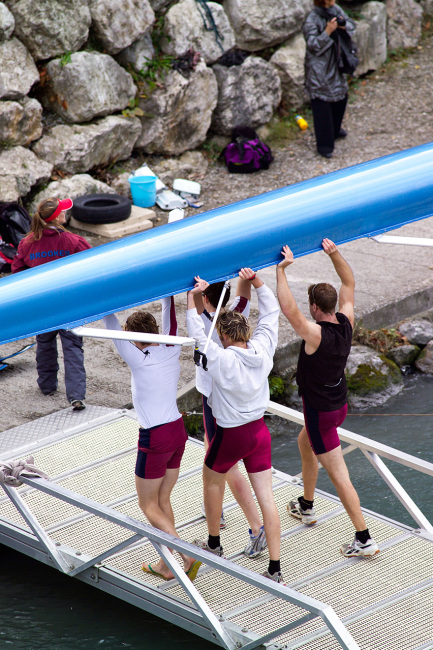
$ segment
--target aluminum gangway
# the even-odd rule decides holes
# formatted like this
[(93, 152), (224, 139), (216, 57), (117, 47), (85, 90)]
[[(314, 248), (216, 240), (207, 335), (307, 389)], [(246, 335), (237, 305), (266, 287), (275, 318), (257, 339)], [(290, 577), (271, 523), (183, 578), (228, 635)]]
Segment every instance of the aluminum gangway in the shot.
[[(204, 454), (203, 444), (193, 439), (188, 441), (172, 500), (180, 541), (148, 525), (137, 504), (133, 476), (136, 448), (137, 424), (133, 412), (91, 406), (77, 415), (67, 409), (0, 434), (0, 459), (4, 461), (34, 455), (36, 466), (50, 475), (50, 480), (22, 477), (23, 486), (16, 488), (1, 484), (6, 493), (0, 500), (0, 542), (190, 631), (225, 648), (254, 648), (326, 650), (337, 648), (372, 650), (425, 650), (433, 647), (433, 528), (385, 464), (383, 458), (433, 477), (433, 464), (340, 428), (345, 454), (360, 448), (419, 526), (415, 529), (364, 509), (366, 520), (382, 550), (375, 558), (343, 558), (338, 547), (353, 536), (353, 528), (338, 498), (319, 490), (315, 502), (319, 522), (308, 528), (287, 514), (286, 503), (302, 493), (302, 479), (273, 470), (274, 493), (282, 524), (281, 557), (286, 586), (274, 583), (260, 576), (267, 566), (267, 553), (253, 561), (242, 554), (247, 538), (247, 525), (240, 509), (227, 488), (224, 508), (228, 525), (222, 536), (226, 559), (218, 558), (190, 545), (194, 538), (206, 539), (206, 525), (201, 512), (202, 491), (201, 470)], [(204, 560), (195, 581), (191, 583), (168, 547)], [(162, 555), (177, 578), (167, 582), (141, 571), (142, 561), (153, 562)], [(268, 411), (294, 423), (303, 424), (302, 414), (271, 402)]]

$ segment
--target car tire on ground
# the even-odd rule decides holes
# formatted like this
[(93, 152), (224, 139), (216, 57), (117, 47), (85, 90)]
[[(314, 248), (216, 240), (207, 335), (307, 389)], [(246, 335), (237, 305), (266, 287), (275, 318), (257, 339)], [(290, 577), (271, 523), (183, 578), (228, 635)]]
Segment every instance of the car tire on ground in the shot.
[(85, 223), (98, 224), (115, 223), (127, 219), (131, 213), (131, 200), (124, 196), (116, 194), (93, 194), (79, 197), (74, 199), (71, 211), (74, 218), (79, 221)]

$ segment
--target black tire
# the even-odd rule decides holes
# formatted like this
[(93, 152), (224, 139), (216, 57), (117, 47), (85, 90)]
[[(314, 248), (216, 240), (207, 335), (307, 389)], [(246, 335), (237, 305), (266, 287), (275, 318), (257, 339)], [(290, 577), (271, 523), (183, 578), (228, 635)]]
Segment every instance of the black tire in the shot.
[(127, 219), (131, 213), (131, 200), (124, 196), (116, 194), (94, 194), (79, 197), (74, 200), (72, 210), (72, 216), (77, 220), (84, 223), (98, 224), (115, 223)]

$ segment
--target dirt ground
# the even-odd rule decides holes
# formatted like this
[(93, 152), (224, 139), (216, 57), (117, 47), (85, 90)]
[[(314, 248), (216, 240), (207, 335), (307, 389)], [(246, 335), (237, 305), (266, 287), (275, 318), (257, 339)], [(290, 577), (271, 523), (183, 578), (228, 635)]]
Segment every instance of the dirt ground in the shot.
[[(357, 83), (357, 89), (352, 94), (343, 125), (349, 131), (346, 139), (337, 141), (333, 159), (328, 160), (317, 156), (312, 128), (298, 134), (295, 140), (288, 146), (274, 151), (275, 159), (269, 170), (252, 175), (229, 175), (221, 164), (210, 166), (205, 178), (201, 179), (203, 207), (199, 210), (189, 209), (188, 215), (229, 204), (239, 200), (422, 144), (433, 141), (433, 104), (431, 100), (431, 90), (433, 86), (433, 36), (423, 39), (418, 48), (402, 60), (393, 62), (380, 71)], [(0, 432), (67, 407), (63, 377), (61, 350), (60, 355), (59, 389), (55, 395), (47, 398), (41, 394), (36, 384), (35, 347), (11, 360), (7, 368), (0, 372), (2, 407), (0, 418)], [(117, 408), (131, 405), (130, 373), (109, 342), (87, 339), (85, 343), (85, 363), (87, 374), (87, 403)], [(189, 348), (182, 351), (181, 386), (194, 377), (194, 369)], [(419, 284), (433, 286), (433, 279), (426, 249)], [(24, 340), (0, 346), (0, 357), (6, 356), (32, 340)], [(431, 236), (432, 219), (423, 229), (423, 236)], [(103, 239), (87, 236), (88, 240), (94, 245), (105, 243)], [(185, 296), (177, 296), (178, 311), (182, 312)], [(160, 310), (156, 303), (146, 307), (156, 313)], [(180, 318), (180, 334), (184, 333), (184, 319)], [(422, 274), (429, 268), (431, 273), (423, 281)], [(293, 335), (285, 331), (285, 340)], [(364, 301), (368, 312), (367, 296)]]

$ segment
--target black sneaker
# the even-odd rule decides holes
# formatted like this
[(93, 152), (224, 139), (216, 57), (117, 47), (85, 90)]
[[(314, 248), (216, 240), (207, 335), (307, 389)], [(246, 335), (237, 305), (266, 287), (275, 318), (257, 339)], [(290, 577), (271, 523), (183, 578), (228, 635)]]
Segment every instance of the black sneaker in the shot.
[(73, 400), (71, 403), (74, 412), (75, 411), (80, 411), (85, 409), (87, 407), (86, 406), (83, 400)]

